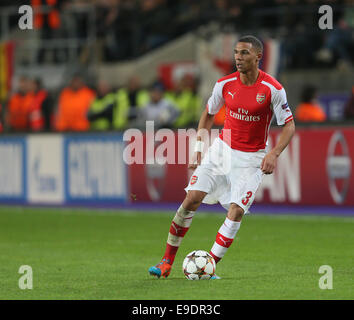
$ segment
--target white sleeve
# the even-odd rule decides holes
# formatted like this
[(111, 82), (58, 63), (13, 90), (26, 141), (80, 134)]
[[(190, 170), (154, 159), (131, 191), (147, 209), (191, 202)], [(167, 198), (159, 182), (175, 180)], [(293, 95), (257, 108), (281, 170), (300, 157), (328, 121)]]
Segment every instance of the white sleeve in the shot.
[(278, 125), (283, 125), (292, 120), (293, 120), (293, 116), (290, 108), (287, 102), (286, 92), (285, 91), (283, 87), (282, 89), (278, 90), (274, 90), (272, 93), (272, 97), (271, 102), (273, 107), (273, 111), (275, 115), (277, 122)]
[(217, 82), (214, 87), (213, 90), (212, 94), (209, 99), (207, 104), (208, 112), (209, 114), (213, 115), (217, 113), (219, 113), (218, 112), (224, 104), (224, 99), (222, 94), (223, 84), (219, 82)]

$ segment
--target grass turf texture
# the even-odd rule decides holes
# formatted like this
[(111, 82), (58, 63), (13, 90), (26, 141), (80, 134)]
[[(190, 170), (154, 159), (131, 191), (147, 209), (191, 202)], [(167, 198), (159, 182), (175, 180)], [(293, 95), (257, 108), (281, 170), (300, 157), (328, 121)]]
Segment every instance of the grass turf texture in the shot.
[[(217, 266), (217, 273), (223, 279), (215, 281), (189, 281), (184, 278), (181, 265), (186, 253), (196, 249), (209, 250), (214, 241), (216, 233), (224, 219), (224, 214), (209, 214), (197, 213), (177, 255), (170, 277), (158, 280), (148, 275), (147, 268), (159, 262), (164, 250), (168, 230), (174, 213), (127, 212), (87, 210), (17, 208), (2, 207), (0, 211), (0, 299), (281, 299), (354, 299), (354, 268), (353, 263), (354, 219), (336, 217), (251, 215), (245, 217), (236, 239), (223, 259)], [(33, 269), (33, 290), (20, 290), (18, 286), (20, 276), (18, 272), (20, 265), (30, 265)], [(318, 270), (321, 265), (330, 265), (333, 269), (333, 290), (321, 290), (318, 285), (321, 275)]]

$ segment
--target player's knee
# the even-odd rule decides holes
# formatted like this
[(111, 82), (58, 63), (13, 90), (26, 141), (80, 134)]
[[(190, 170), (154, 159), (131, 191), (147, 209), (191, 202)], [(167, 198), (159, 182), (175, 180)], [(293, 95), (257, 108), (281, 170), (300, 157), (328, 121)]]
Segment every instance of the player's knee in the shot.
[(227, 215), (230, 220), (235, 221), (241, 221), (244, 214), (244, 210), (241, 207), (234, 203), (233, 202), (230, 206), (229, 210)]
[(188, 210), (194, 211), (198, 208), (202, 201), (205, 196), (205, 193), (200, 191), (196, 191), (192, 190), (194, 191), (188, 191), (188, 192), (185, 199), (183, 203), (183, 207)]

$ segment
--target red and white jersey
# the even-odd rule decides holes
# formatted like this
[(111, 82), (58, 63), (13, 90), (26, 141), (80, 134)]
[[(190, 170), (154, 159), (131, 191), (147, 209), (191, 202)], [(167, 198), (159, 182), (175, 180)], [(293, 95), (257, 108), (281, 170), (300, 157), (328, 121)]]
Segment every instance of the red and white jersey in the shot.
[[(285, 91), (281, 84), (271, 76), (263, 71), (259, 70), (259, 75), (256, 82), (251, 86), (244, 85), (241, 81), (239, 72), (233, 73), (218, 80), (214, 87), (212, 94), (208, 101), (207, 106), (209, 114), (216, 114), (224, 104), (226, 108), (226, 113), (224, 127), (219, 137), (226, 142), (233, 149), (248, 152), (254, 152), (266, 147), (269, 129), (274, 114), (278, 125), (283, 125), (293, 119), (292, 113), (288, 105)], [(231, 138), (224, 130), (231, 129)]]

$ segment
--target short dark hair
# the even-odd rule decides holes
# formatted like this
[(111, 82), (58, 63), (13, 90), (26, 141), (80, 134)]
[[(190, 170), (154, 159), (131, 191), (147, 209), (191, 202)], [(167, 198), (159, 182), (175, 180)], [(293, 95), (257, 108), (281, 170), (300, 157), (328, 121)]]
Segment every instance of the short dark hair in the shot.
[(242, 42), (251, 43), (253, 48), (254, 48), (258, 51), (262, 53), (263, 51), (263, 45), (261, 41), (257, 38), (255, 36), (249, 35), (245, 35), (247, 36), (242, 36), (238, 41), (238, 42)]
[(159, 81), (155, 81), (150, 87), (150, 90), (157, 90), (162, 92), (166, 89), (165, 88), (163, 83)]

